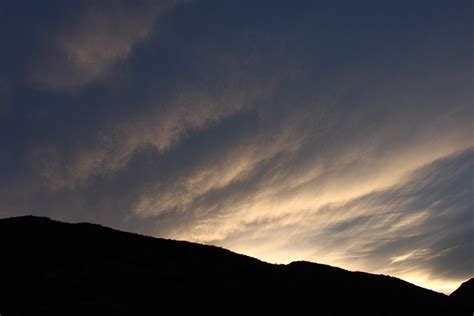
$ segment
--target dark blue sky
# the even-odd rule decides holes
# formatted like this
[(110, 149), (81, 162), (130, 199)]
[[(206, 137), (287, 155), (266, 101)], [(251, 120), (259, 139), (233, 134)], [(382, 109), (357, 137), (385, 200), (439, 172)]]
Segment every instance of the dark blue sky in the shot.
[(473, 92), (473, 16), (472, 1), (241, 1), (173, 0), (153, 1), (4, 1), (0, 2), (1, 39), (0, 62), (0, 217), (35, 214), (67, 221), (88, 221), (151, 235), (216, 244), (272, 262), (286, 262), (303, 259), (377, 273), (387, 273), (447, 293), (473, 274)]

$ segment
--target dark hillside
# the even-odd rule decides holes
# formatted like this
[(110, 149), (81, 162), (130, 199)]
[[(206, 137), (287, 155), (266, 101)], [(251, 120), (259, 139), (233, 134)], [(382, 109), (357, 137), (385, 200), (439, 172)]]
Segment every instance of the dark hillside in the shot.
[(474, 314), (474, 278), (473, 278), (465, 282), (456, 290), (450, 295), (450, 299), (454, 302), (455, 305), (460, 306), (467, 312), (472, 315)]
[(294, 262), (288, 265), (273, 265), (220, 248), (185, 242), (160, 239), (122, 232), (92, 224), (67, 224), (44, 218), (27, 216), (0, 220), (0, 312), (2, 316), (15, 315), (132, 315), (193, 314), (201, 315), (258, 314), (369, 315), (463, 315), (456, 302), (444, 295), (422, 288), (392, 277), (349, 271), (329, 266), (306, 262)]

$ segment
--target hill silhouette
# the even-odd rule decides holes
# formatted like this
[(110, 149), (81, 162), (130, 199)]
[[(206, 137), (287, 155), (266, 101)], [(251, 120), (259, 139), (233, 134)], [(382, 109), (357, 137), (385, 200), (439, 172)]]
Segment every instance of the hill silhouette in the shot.
[(40, 217), (27, 216), (0, 220), (0, 312), (1, 316), (18, 315), (154, 315), (166, 314), (221, 315), (273, 314), (352, 315), (472, 315), (464, 299), (472, 293), (472, 280), (454, 293), (452, 297), (425, 289), (393, 277), (348, 271), (330, 266), (307, 262), (294, 262), (287, 265), (270, 264), (217, 247), (149, 237), (119, 231), (93, 224), (68, 224)]
[(469, 311), (471, 315), (474, 314), (474, 278), (472, 278), (465, 282), (456, 290), (450, 295), (451, 300), (457, 305), (462, 307), (464, 311)]

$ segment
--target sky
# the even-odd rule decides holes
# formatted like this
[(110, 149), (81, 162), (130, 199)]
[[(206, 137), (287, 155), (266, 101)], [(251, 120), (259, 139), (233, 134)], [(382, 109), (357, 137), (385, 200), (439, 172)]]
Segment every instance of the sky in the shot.
[(471, 0), (303, 1), (256, 0), (54, 1), (3, 0), (0, 4), (0, 39), (0, 218), (30, 214), (71, 222), (91, 222), (148, 235), (217, 245), (273, 263), (307, 260), (348, 269), (395, 276), (424, 287), (448, 293), (474, 274), (473, 8)]

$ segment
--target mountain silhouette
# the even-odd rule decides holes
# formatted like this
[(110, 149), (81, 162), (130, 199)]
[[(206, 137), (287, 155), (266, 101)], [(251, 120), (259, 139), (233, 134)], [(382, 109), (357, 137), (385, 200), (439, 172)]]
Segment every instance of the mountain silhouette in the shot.
[(458, 306), (462, 306), (463, 310), (469, 311), (472, 316), (474, 313), (474, 278), (472, 278), (465, 282), (456, 290), (450, 295), (451, 300)]
[(473, 283), (472, 279), (466, 283), (450, 297), (389, 276), (349, 271), (325, 265), (301, 261), (283, 265), (271, 264), (217, 247), (186, 242), (154, 238), (115, 230), (94, 224), (68, 224), (41, 217), (26, 216), (0, 220), (0, 312), (2, 316), (19, 315), (246, 315), (472, 315), (466, 300), (472, 294)]

